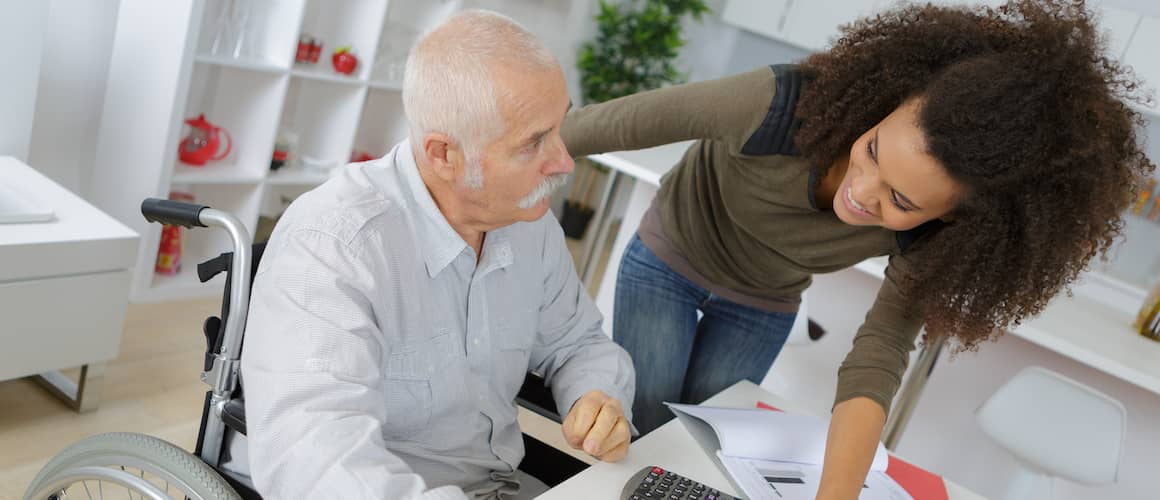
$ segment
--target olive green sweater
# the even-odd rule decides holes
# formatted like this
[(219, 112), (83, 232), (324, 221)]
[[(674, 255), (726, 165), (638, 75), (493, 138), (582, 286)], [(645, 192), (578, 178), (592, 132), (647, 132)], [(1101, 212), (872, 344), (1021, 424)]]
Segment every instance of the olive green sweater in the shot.
[(858, 227), (845, 224), (830, 210), (819, 210), (813, 200), (817, 172), (783, 140), (779, 146), (770, 132), (791, 113), (799, 86), (786, 78), (779, 86), (776, 71), (792, 71), (792, 67), (767, 67), (721, 79), (669, 87), (583, 107), (568, 114), (561, 132), (573, 157), (616, 151), (640, 149), (685, 140), (696, 140), (676, 166), (662, 180), (658, 194), (639, 231), (645, 244), (670, 266), (701, 285), (734, 300), (775, 310), (795, 309), (813, 274), (842, 270), (873, 256), (891, 255), (886, 278), (839, 371), (835, 404), (860, 395), (873, 399), (888, 413), (922, 322), (909, 306), (898, 285), (907, 271), (909, 254), (902, 253), (909, 236), (878, 227)]

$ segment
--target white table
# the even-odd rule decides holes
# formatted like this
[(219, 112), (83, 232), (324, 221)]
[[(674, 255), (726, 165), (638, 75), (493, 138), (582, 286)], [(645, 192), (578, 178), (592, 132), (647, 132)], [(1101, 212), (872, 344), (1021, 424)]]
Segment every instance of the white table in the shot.
[[(633, 443), (626, 458), (618, 463), (599, 462), (542, 495), (537, 498), (545, 500), (617, 499), (626, 481), (642, 467), (655, 465), (704, 483), (711, 487), (731, 495), (738, 493), (724, 474), (712, 461), (679, 421), (672, 420)], [(713, 406), (753, 408), (758, 400), (788, 411), (797, 411), (792, 403), (784, 400), (747, 381), (741, 381), (709, 399), (704, 404)], [(982, 497), (950, 481), (945, 481), (949, 500), (982, 500)]]
[[(96, 408), (104, 362), (117, 356), (128, 299), (129, 270), (135, 262), (138, 234), (15, 158), (0, 156), (0, 185), (37, 204), (52, 209), (55, 221), (0, 224), (0, 316), (5, 324), (0, 329), (0, 381), (32, 375), (80, 412)], [(80, 377), (75, 382), (60, 374), (59, 369), (80, 367)]]

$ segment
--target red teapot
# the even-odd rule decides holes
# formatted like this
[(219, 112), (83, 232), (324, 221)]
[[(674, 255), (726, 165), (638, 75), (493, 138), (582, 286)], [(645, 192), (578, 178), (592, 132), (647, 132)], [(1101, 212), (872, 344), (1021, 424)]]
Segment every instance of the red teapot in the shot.
[[(179, 146), (179, 158), (181, 162), (198, 166), (204, 165), (211, 160), (222, 160), (228, 156), (232, 148), (232, 139), (228, 131), (205, 120), (203, 113), (196, 118), (188, 119), (184, 122), (190, 126), (190, 133), (181, 142)], [(219, 153), (221, 142), (219, 132), (226, 138), (225, 150)]]

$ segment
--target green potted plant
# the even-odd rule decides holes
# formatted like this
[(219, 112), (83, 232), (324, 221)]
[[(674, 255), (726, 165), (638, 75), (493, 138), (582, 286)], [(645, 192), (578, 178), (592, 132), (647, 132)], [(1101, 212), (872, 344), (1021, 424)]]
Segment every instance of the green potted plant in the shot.
[[(595, 39), (581, 45), (577, 64), (581, 78), (582, 103), (587, 104), (601, 102), (670, 84), (684, 82), (688, 76), (678, 69), (675, 62), (681, 48), (687, 42), (681, 36), (681, 21), (688, 15), (699, 21), (701, 15), (709, 11), (703, 0), (623, 0), (619, 2), (600, 0), (596, 17), (597, 31)], [(577, 168), (578, 173), (568, 197), (565, 201), (561, 222), (568, 237), (581, 239), (595, 211), (587, 203), (596, 184), (595, 179), (607, 171), (604, 167), (582, 159)]]

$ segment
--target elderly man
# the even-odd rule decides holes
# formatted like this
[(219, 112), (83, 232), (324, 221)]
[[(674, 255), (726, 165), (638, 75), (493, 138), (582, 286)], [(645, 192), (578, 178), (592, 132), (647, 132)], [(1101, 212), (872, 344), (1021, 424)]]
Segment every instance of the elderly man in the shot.
[(334, 179), (294, 201), (271, 236), (254, 284), (242, 369), (247, 395), (249, 469), (258, 491), (268, 498), (509, 498), (520, 488), (517, 467), (524, 453), (514, 400), (528, 370), (544, 374), (562, 411), (568, 412), (562, 429), (569, 443), (603, 460), (620, 460), (627, 452), (635, 377), (629, 357), (601, 331), (601, 317), (578, 280), (557, 221), (548, 211), (549, 195), (574, 167), (558, 132), (570, 104), (561, 67), (540, 42), (509, 18), (470, 10), (456, 15), (416, 43), (407, 62), (403, 98), (411, 136), (379, 160), (346, 166)]

